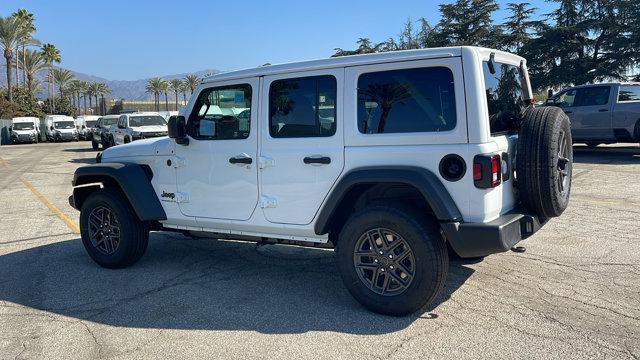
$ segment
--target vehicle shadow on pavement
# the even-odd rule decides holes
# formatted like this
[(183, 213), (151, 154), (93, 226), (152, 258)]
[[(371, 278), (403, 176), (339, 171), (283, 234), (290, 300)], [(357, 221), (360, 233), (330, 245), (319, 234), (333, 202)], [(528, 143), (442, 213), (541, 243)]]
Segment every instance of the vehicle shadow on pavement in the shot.
[[(437, 318), (439, 314), (419, 312), (411, 316), (396, 318), (374, 314), (361, 307), (345, 289), (338, 274), (332, 250), (314, 249), (277, 245), (256, 246), (252, 243), (187, 238), (176, 234), (152, 233), (148, 251), (139, 263), (129, 268), (118, 270), (103, 269), (94, 264), (87, 255), (79, 239), (52, 243), (0, 256), (0, 300), (70, 317), (116, 326), (143, 328), (217, 330), (245, 330), (271, 334), (328, 331), (357, 334), (384, 334), (404, 329), (414, 322)], [(452, 261), (448, 280), (442, 293), (426, 311), (433, 311), (464, 283), (474, 271), (459, 261)]]
[(67, 161), (71, 163), (86, 164), (92, 164), (96, 163), (96, 162), (95, 158), (80, 158), (76, 159), (71, 159)]
[(92, 143), (88, 142), (88, 147), (86, 148), (71, 148), (63, 149), (63, 151), (68, 152), (73, 152), (80, 153), (91, 152), (96, 153), (100, 150), (95, 150), (91, 148), (91, 144)]
[(640, 163), (640, 147), (637, 145), (633, 145), (621, 147), (600, 147), (590, 148), (586, 146), (574, 145), (573, 149), (574, 153), (574, 162), (579, 163), (602, 164), (636, 164)]

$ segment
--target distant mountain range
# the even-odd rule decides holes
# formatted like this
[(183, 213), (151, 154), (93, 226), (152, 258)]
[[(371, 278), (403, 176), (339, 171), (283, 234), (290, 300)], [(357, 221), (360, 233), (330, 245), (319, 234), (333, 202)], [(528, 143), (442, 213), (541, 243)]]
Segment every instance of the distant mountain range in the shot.
[[(114, 81), (91, 75), (77, 72), (71, 70), (76, 78), (80, 80), (107, 83), (112, 92), (109, 98), (133, 100), (146, 100), (153, 99), (153, 94), (146, 93), (145, 89), (148, 79), (130, 80), (116, 80)], [(202, 78), (211, 75), (221, 72), (219, 70), (211, 69), (194, 72), (162, 76), (160, 77), (167, 80), (179, 78), (181, 79), (190, 74), (195, 74)], [(43, 71), (35, 76), (41, 81), (43, 90), (40, 95), (42, 97), (46, 96), (46, 85), (43, 81), (47, 71)], [(6, 86), (6, 72), (4, 68), (0, 72), (0, 86)], [(12, 73), (14, 78), (15, 73)]]

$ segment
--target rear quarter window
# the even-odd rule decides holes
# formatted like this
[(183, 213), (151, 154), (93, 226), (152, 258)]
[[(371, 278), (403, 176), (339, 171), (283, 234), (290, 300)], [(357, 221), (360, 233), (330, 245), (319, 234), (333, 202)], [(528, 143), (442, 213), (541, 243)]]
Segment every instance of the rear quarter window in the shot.
[(358, 127), (360, 132), (366, 134), (432, 132), (436, 132), (453, 130), (456, 126), (456, 114), (453, 72), (448, 68), (444, 67), (430, 67), (376, 72), (362, 74), (358, 80)]
[(485, 86), (485, 90), (489, 114), (490, 130), (492, 134), (507, 133), (517, 131), (520, 118), (525, 106), (523, 97), (522, 76), (518, 67), (514, 65), (494, 63), (495, 73), (491, 73), (487, 62), (483, 62), (483, 71)]

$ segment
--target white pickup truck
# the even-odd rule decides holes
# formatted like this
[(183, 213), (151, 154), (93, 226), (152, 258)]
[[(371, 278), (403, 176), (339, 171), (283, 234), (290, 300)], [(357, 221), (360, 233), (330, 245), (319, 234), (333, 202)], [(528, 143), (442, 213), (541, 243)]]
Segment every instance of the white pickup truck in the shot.
[(565, 89), (548, 99), (544, 105), (558, 106), (567, 114), (571, 121), (573, 141), (579, 143), (585, 143), (590, 146), (594, 147), (600, 144), (605, 144), (621, 142), (640, 142), (640, 83), (603, 83), (577, 86)]

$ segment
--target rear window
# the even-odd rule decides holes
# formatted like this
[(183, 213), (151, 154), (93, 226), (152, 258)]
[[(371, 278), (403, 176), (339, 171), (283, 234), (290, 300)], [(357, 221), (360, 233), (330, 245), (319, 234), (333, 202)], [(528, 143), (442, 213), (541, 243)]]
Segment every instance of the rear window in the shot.
[(456, 125), (456, 115), (454, 85), (453, 75), (450, 69), (445, 67), (429, 67), (368, 73), (362, 74), (358, 80), (358, 127), (360, 132), (364, 134), (431, 132), (448, 131), (454, 129)]
[(640, 85), (621, 85), (620, 88), (618, 96), (618, 101), (620, 102), (631, 101), (640, 101)]
[(491, 74), (488, 63), (484, 61), (483, 68), (486, 95), (489, 114), (490, 130), (492, 134), (506, 133), (516, 131), (518, 127), (520, 117), (525, 105), (523, 97), (522, 78), (519, 68), (514, 65), (503, 64), (494, 62), (495, 73)]

